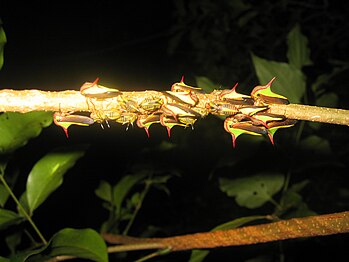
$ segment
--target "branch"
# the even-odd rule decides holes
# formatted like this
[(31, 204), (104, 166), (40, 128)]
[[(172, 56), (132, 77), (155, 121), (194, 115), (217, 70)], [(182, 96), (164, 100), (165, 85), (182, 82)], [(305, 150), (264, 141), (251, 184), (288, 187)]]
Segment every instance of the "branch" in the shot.
[[(0, 91), (0, 112), (16, 112), (25, 113), (33, 111), (47, 111), (80, 112), (91, 112), (85, 97), (78, 91), (70, 90), (55, 92), (36, 90), (17, 90), (5, 89)], [(349, 110), (322, 107), (306, 105), (292, 104), (269, 104), (269, 112), (274, 114), (283, 115), (288, 119), (303, 120), (308, 121), (342, 125), (349, 125)], [(129, 99), (133, 99), (141, 97), (159, 97), (163, 96), (163, 93), (158, 91), (143, 91), (139, 92), (123, 92), (123, 95)], [(199, 99), (208, 102), (215, 99), (212, 95), (199, 95)], [(119, 103), (116, 99), (115, 104)]]
[(195, 249), (205, 249), (221, 247), (247, 245), (297, 238), (308, 237), (323, 236), (349, 232), (349, 211), (345, 212), (299, 218), (296, 218), (270, 223), (243, 227), (234, 229), (209, 232), (192, 234), (165, 238), (139, 238), (110, 234), (106, 233), (101, 236), (110, 244), (119, 244), (114, 247), (109, 247), (109, 251), (117, 252), (122, 251), (127, 251), (129, 245), (133, 251), (139, 245), (140, 249), (163, 249), (168, 248), (172, 251), (179, 251)]
[(349, 126), (349, 110), (322, 107), (305, 105), (293, 104), (284, 105), (278, 104), (270, 105), (269, 112), (276, 114), (284, 115), (286, 118), (298, 120), (304, 120), (314, 122), (319, 122), (331, 124), (345, 125)]
[[(168, 253), (174, 251), (182, 251), (196, 249), (209, 249), (221, 247), (248, 245), (290, 239), (309, 237), (323, 236), (349, 232), (349, 210), (345, 212), (297, 218), (264, 224), (249, 226), (227, 230), (222, 230), (218, 231), (192, 234), (163, 238), (141, 238), (103, 233), (102, 236), (108, 243), (115, 246), (108, 246), (108, 253), (112, 253), (143, 250), (147, 250), (156, 249), (161, 251), (156, 254)], [(73, 256), (56, 256), (46, 261), (49, 262), (55, 262), (68, 260), (77, 258)]]
[[(172, 84), (171, 91), (150, 91), (126, 92), (98, 85), (97, 80), (93, 83), (87, 82), (78, 91), (70, 90), (58, 92), (48, 92), (37, 90), (23, 90), (19, 91), (6, 89), (0, 91), (0, 112), (19, 112), (23, 113), (33, 111), (54, 111), (54, 123), (62, 127), (68, 136), (68, 127), (73, 124), (87, 126), (97, 122), (101, 124), (111, 121), (129, 125), (136, 122), (138, 127), (144, 128), (149, 137), (149, 127), (154, 123), (159, 123), (167, 128), (169, 137), (172, 126), (178, 125), (184, 127), (193, 126), (197, 120), (211, 114), (217, 115), (225, 118), (224, 125), (225, 130), (231, 134), (234, 147), (236, 138), (243, 133), (255, 135), (267, 135), (273, 144), (273, 136), (278, 129), (293, 126), (297, 120), (302, 120), (349, 126), (349, 110), (337, 109), (303, 105), (289, 104), (287, 98), (271, 92), (271, 84), (274, 79), (264, 86), (256, 86), (249, 95), (238, 94), (235, 89), (215, 90), (210, 93), (204, 93), (202, 88), (189, 86), (184, 83), (183, 78), (180, 82)], [(78, 115), (77, 112), (88, 112), (89, 116)]]

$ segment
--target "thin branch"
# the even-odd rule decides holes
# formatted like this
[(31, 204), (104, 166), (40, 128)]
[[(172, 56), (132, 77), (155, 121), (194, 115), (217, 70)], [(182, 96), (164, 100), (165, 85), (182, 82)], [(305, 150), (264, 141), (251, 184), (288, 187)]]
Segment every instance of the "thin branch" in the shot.
[[(91, 112), (91, 109), (87, 101), (86, 97), (82, 95), (79, 91), (69, 90), (56, 92), (35, 90), (17, 90), (5, 89), (0, 91), (0, 112), (19, 112), (24, 113), (34, 111), (45, 111), (82, 112)], [(275, 114), (282, 115), (289, 119), (302, 120), (349, 126), (349, 110), (322, 107), (306, 105), (292, 104), (285, 105), (283, 104), (268, 104), (269, 112)], [(163, 92), (155, 91), (141, 91), (137, 92), (121, 92), (127, 101), (131, 99), (137, 101), (149, 98), (160, 97), (164, 97)], [(113, 104), (113, 107), (117, 107), (121, 102), (116, 98), (94, 100), (94, 110), (98, 111), (107, 108), (109, 104)], [(211, 102), (216, 98), (216, 94), (203, 94), (197, 93), (201, 106)]]
[[(106, 242), (113, 245), (108, 247), (108, 253), (126, 252), (129, 251), (158, 249), (158, 254), (164, 254), (175, 251), (182, 251), (196, 249), (209, 249), (221, 247), (249, 245), (298, 238), (322, 236), (344, 233), (349, 233), (349, 211), (344, 212), (290, 219), (275, 222), (232, 229), (185, 235), (163, 238), (141, 238), (110, 234), (106, 233), (102, 235)], [(76, 258), (72, 256), (56, 256), (46, 261), (53, 262), (68, 260)]]
[(178, 251), (196, 249), (206, 249), (220, 247), (247, 245), (290, 239), (308, 237), (323, 236), (349, 232), (349, 211), (345, 212), (299, 218), (296, 218), (270, 223), (243, 227), (229, 230), (200, 233), (164, 238), (139, 238), (109, 234), (103, 234), (103, 238), (110, 244), (119, 244), (114, 248), (109, 248), (116, 251), (120, 248), (124, 247), (124, 251), (129, 246), (134, 247), (138, 245), (144, 249), (148, 244), (150, 249), (155, 248), (149, 244), (154, 244), (156, 248), (169, 248), (173, 251)]
[(31, 217), (20, 202), (15, 195), (8, 184), (3, 175), (4, 174), (0, 174), (0, 181), (4, 186), (6, 190), (10, 195), (23, 215), (28, 221), (44, 245), (47, 245), (48, 242), (47, 241), (44, 237), (43, 235), (36, 225)]
[(349, 110), (330, 108), (314, 106), (294, 104), (283, 105), (279, 104), (270, 105), (269, 112), (275, 114), (284, 115), (286, 118), (298, 120), (304, 120), (314, 122), (319, 122), (331, 124), (345, 125), (349, 126)]

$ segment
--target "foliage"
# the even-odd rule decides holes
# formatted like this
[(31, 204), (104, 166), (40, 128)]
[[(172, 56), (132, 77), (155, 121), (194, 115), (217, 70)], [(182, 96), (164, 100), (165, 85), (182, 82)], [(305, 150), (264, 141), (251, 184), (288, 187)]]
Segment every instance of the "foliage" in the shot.
[(7, 40), (6, 39), (5, 31), (4, 31), (2, 27), (2, 22), (0, 18), (0, 69), (2, 68), (4, 60), (4, 46)]
[(91, 229), (83, 229), (79, 230), (75, 229), (65, 228), (55, 234), (50, 242), (49, 247), (50, 251), (48, 254), (48, 256), (54, 257), (58, 255), (76, 256), (77, 257), (89, 259), (95, 261), (105, 262), (108, 261), (107, 248), (105, 243), (99, 234), (95, 231)]
[[(52, 122), (52, 114), (49, 112), (32, 112), (27, 114), (13, 113), (5, 113), (0, 115), (0, 131), (2, 135), (0, 139), (0, 150), (1, 154), (5, 154), (13, 152), (16, 149), (26, 144), (28, 140), (39, 135), (43, 128), (49, 126)], [(27, 132), (23, 132), (24, 129)]]

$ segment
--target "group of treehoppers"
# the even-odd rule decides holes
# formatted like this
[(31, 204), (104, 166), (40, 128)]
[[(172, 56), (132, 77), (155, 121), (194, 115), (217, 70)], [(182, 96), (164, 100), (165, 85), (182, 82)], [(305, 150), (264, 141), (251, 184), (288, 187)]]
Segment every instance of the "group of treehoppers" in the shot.
[(68, 138), (68, 128), (73, 125), (89, 126), (95, 122), (109, 126), (109, 120), (128, 126), (136, 123), (138, 127), (143, 128), (149, 138), (149, 129), (152, 124), (158, 123), (166, 127), (169, 137), (173, 126), (192, 127), (197, 120), (211, 114), (225, 116), (224, 129), (231, 134), (234, 148), (237, 137), (243, 134), (247, 134), (260, 136), (265, 135), (269, 137), (270, 141), (274, 144), (273, 136), (278, 129), (293, 126), (296, 121), (286, 118), (282, 115), (270, 114), (268, 110), (270, 104), (288, 104), (289, 102), (287, 98), (271, 91), (271, 85), (275, 78), (263, 86), (256, 86), (249, 95), (240, 94), (236, 90), (237, 84), (231, 89), (225, 89), (215, 90), (210, 93), (205, 93), (202, 88), (185, 85), (183, 76), (181, 81), (173, 84), (170, 91), (123, 92), (117, 89), (109, 88), (98, 84), (98, 78), (93, 82), (86, 82), (80, 87), (80, 92), (86, 99), (90, 114), (89, 116), (78, 114), (74, 112), (55, 112), (53, 116), (55, 124), (62, 127)]

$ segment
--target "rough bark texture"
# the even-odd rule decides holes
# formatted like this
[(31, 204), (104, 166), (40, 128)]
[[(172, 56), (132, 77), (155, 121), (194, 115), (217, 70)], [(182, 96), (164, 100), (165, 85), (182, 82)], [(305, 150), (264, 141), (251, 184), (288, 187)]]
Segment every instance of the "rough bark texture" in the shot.
[(295, 238), (322, 236), (349, 232), (349, 212), (341, 212), (332, 214), (313, 216), (301, 218), (296, 218), (270, 223), (244, 227), (228, 230), (193, 234), (164, 238), (138, 238), (123, 236), (108, 234), (103, 235), (104, 239), (111, 244), (129, 245), (140, 244), (151, 244), (158, 248), (169, 248), (173, 251), (179, 251), (183, 250), (211, 248), (229, 246), (248, 245)]

